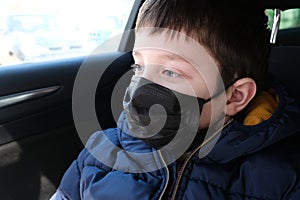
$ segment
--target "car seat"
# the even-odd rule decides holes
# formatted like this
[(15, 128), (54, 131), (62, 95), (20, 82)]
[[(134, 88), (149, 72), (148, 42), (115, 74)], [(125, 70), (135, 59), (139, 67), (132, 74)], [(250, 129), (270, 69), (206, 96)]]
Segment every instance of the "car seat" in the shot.
[[(298, 82), (300, 71), (300, 27), (298, 28), (289, 29), (283, 30), (279, 30), (277, 35), (277, 39), (271, 48), (271, 52), (269, 60), (269, 73), (277, 79), (285, 84), (290, 94), (296, 99), (298, 104), (300, 105), (300, 86)], [(289, 9), (296, 8), (300, 8), (300, 2), (291, 0), (284, 1), (276, 0), (266, 0), (262, 1), (264, 8), (273, 9), (278, 9), (282, 11)]]
[[(300, 78), (299, 76), (300, 72), (300, 27), (296, 28), (283, 30), (279, 30), (277, 36), (276, 40), (271, 48), (271, 52), (269, 60), (269, 73), (284, 84), (285, 84), (290, 95), (295, 98), (299, 106), (300, 104), (300, 85), (298, 81)], [(288, 0), (284, 1), (278, 0), (264, 0), (263, 3), (266, 8), (278, 9), (283, 11), (287, 9), (300, 8), (300, 1)], [(298, 149), (300, 142), (300, 126), (297, 134), (292, 135), (294, 136), (289, 137), (283, 141), (291, 148)]]

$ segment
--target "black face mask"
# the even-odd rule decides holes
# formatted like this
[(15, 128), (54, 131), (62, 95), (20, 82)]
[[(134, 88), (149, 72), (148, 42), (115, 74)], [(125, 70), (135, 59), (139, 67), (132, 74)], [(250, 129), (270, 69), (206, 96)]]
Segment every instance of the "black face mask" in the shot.
[(200, 116), (203, 105), (212, 99), (203, 99), (179, 93), (145, 79), (141, 77), (133, 76), (130, 84), (126, 92), (123, 103), (128, 127), (133, 136), (138, 137), (150, 146), (156, 148), (160, 148), (166, 145), (173, 140), (179, 129), (186, 135), (190, 134), (191, 131), (196, 132), (193, 136), (195, 139), (191, 147), (201, 143), (206, 134), (198, 130), (200, 120)]

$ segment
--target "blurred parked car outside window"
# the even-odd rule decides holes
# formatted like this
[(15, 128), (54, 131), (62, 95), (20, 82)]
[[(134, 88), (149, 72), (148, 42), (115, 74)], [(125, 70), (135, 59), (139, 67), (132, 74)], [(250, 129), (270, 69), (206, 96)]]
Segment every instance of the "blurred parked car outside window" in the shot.
[[(75, 1), (67, 0), (30, 0), (26, 1), (18, 0), (4, 1), (0, 2), (0, 66), (19, 63), (41, 61), (62, 58), (87, 55), (93, 52), (97, 47), (111, 38), (123, 32), (133, 4), (134, 0), (96, 0)], [(110, 46), (111, 50), (116, 50), (118, 42), (115, 42), (113, 47)]]
[[(279, 29), (286, 29), (300, 27), (300, 9), (289, 9), (281, 12), (281, 17)], [(274, 10), (268, 9), (267, 8), (266, 13), (269, 19), (268, 24), (269, 28), (272, 28), (274, 14)]]

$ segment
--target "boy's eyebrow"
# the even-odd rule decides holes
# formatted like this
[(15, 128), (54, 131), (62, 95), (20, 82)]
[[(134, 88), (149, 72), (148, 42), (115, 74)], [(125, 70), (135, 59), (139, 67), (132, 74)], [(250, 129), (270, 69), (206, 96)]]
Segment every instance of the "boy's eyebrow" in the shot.
[(138, 51), (134, 51), (132, 52), (133, 56), (141, 56), (141, 55)]
[[(169, 53), (163, 52), (162, 53), (161, 58), (169, 59), (173, 61), (181, 61), (186, 63), (190, 65), (192, 64), (186, 59), (185, 58), (174, 53), (168, 52)], [(183, 70), (187, 77), (191, 78), (194, 75), (192, 74), (198, 73), (198, 72), (193, 65), (192, 68), (186, 67), (183, 65), (184, 69), (182, 69), (179, 71), (183, 72), (181, 71)], [(133, 56), (136, 56), (138, 58), (142, 58), (142, 53), (137, 50), (133, 50), (132, 52)], [(179, 70), (178, 68), (177, 69)]]
[(182, 60), (186, 62), (187, 62), (185, 59), (178, 55), (171, 53), (169, 54), (165, 54), (162, 56), (170, 59), (173, 60)]
[[(180, 56), (173, 53), (162, 53), (162, 56), (160, 57), (165, 58), (172, 60), (179, 60), (189, 63), (187, 60)], [(132, 52), (133, 56), (141, 57), (142, 56), (140, 52), (136, 51), (134, 51)]]
[(161, 58), (173, 60), (171, 61), (179, 61), (184, 62), (188, 64), (190, 64), (190, 62), (181, 56), (178, 55), (173, 53), (170, 53), (166, 54), (162, 54)]

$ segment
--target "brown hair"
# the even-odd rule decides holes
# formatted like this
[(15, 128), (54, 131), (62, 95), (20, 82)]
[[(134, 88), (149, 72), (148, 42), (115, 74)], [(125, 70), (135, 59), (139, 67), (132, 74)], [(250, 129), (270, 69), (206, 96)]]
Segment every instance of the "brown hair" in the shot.
[(146, 0), (140, 10), (139, 13), (136, 26), (137, 31), (141, 28), (150, 26), (160, 28), (167, 28), (178, 31), (183, 31), (189, 36), (197, 40), (202, 45), (203, 45), (219, 65), (225, 85), (231, 83), (235, 78), (245, 76), (253, 78), (256, 82), (259, 90), (261, 87), (267, 71), (269, 51), (270, 51), (269, 38), (269, 31), (267, 28), (267, 18), (263, 11), (263, 9), (256, 5), (255, 0), (251, 0), (251, 5), (248, 1), (234, 0)]

